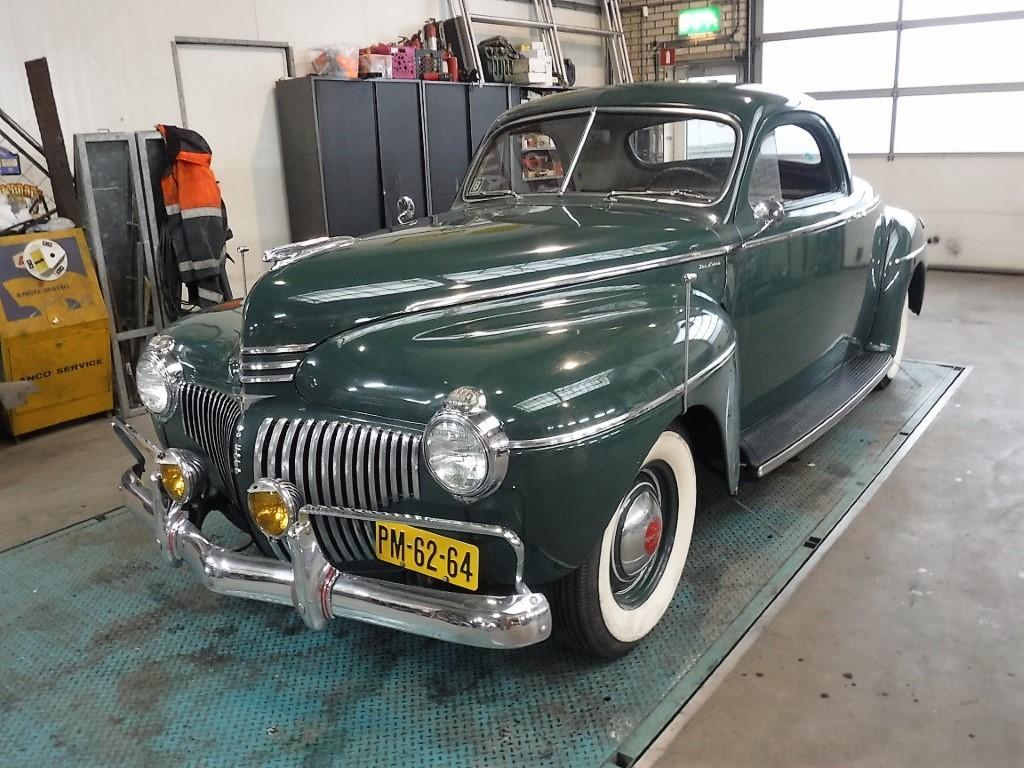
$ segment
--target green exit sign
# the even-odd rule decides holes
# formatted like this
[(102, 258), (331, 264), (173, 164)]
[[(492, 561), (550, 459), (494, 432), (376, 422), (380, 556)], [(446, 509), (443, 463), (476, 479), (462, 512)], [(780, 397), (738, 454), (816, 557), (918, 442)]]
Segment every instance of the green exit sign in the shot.
[(692, 8), (678, 12), (678, 35), (685, 36), (719, 33), (721, 27), (721, 9), (717, 6), (712, 5), (704, 7)]

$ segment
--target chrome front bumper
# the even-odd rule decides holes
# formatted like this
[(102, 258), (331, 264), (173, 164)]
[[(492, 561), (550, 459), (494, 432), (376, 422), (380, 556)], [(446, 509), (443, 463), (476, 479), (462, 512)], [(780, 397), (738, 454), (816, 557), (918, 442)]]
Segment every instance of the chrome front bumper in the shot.
[(337, 571), (324, 557), (310, 524), (310, 514), (335, 514), (373, 519), (396, 519), (425, 527), (452, 526), (451, 522), (362, 511), (306, 506), (282, 538), (292, 562), (236, 553), (211, 543), (189, 519), (183, 506), (168, 501), (152, 468), (161, 450), (128, 425), (115, 419), (111, 427), (140, 462), (124, 473), (120, 486), (126, 506), (152, 528), (161, 551), (169, 562), (186, 564), (196, 580), (215, 593), (293, 606), (311, 629), (321, 630), (332, 617), (348, 618), (456, 643), (489, 648), (518, 648), (545, 640), (551, 633), (550, 609), (545, 595), (530, 592), (522, 583), (522, 549), (513, 533), (494, 528), (490, 535), (500, 535), (518, 550), (517, 594), (496, 596), (458, 593), (398, 584)]

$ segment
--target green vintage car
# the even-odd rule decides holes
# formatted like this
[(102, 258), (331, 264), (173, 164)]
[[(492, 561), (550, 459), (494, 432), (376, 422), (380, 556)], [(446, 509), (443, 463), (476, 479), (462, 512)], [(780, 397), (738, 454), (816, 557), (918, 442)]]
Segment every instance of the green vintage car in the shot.
[[(911, 213), (884, 205), (869, 185), (853, 176), (835, 133), (811, 101), (749, 86), (640, 84), (570, 92), (526, 103), (501, 115), (485, 137), (450, 212), (366, 237), (318, 239), (267, 252), (272, 267), (244, 301), (190, 316), (153, 338), (137, 365), (139, 395), (152, 413), (162, 445), (154, 445), (122, 422), (113, 425), (136, 459), (121, 481), (128, 504), (150, 523), (168, 560), (187, 562), (196, 578), (215, 592), (294, 606), (313, 630), (340, 616), (479, 647), (514, 648), (544, 640), (554, 631), (591, 656), (625, 654), (653, 630), (671, 602), (685, 566), (696, 510), (698, 461), (709, 465), (731, 491), (788, 461), (898, 371), (909, 311), (921, 311), (925, 279), (923, 226)], [(213, 509), (252, 536), (253, 548), (242, 554), (216, 546), (200, 532)]]

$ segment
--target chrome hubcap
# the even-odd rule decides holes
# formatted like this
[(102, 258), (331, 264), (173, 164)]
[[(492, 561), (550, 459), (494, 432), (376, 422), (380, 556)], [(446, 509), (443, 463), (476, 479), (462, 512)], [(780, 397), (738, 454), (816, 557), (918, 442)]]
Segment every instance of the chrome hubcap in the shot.
[(621, 574), (628, 579), (635, 577), (648, 567), (653, 560), (659, 546), (662, 529), (662, 511), (657, 488), (651, 483), (645, 481), (637, 484), (624, 501), (625, 512), (621, 515), (617, 540), (617, 561)]
[(671, 544), (674, 528), (674, 518), (666, 516), (666, 506), (672, 504), (672, 491), (668, 489), (657, 464), (642, 469), (631, 490), (623, 499), (617, 511), (617, 528), (610, 559), (612, 590), (617, 602), (624, 607), (633, 608), (642, 604), (659, 582)]

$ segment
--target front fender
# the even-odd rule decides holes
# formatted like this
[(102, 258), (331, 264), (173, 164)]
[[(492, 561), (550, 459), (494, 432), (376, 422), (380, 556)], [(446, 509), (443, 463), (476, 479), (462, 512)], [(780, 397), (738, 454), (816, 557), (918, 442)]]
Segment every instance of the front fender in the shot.
[[(669, 270), (665, 269), (563, 291), (401, 317), (346, 333), (316, 347), (295, 374), (297, 391), (311, 405), (412, 425), (425, 425), (452, 388), (471, 385), (485, 392), (488, 409), (502, 421), (512, 444), (508, 476), (497, 493), (464, 507), (448, 497), (449, 511), (432, 513), (509, 525), (519, 531), (528, 547), (527, 574), (532, 583), (543, 583), (574, 569), (589, 555), (658, 435), (682, 414), (686, 374), (695, 382), (694, 396), (702, 405), (714, 402), (716, 417), (727, 423), (727, 405), (708, 394), (716, 390), (714, 377), (703, 373), (711, 366), (725, 366), (735, 342), (731, 323), (718, 302), (722, 284), (721, 260)], [(424, 500), (441, 504), (447, 495), (424, 475)], [(687, 312), (685, 272), (697, 273)]]
[[(920, 287), (923, 294), (923, 273), (926, 268), (925, 239), (922, 223), (913, 214), (898, 208), (886, 207), (884, 225), (887, 229), (887, 236), (876, 239), (877, 247), (885, 248), (885, 253), (880, 255), (878, 261), (882, 266), (879, 277), (878, 294), (875, 315), (866, 346), (869, 350), (888, 352), (894, 350), (898, 340), (903, 307), (915, 274), (920, 269)], [(915, 296), (913, 309), (919, 313), (921, 308), (921, 296)]]

